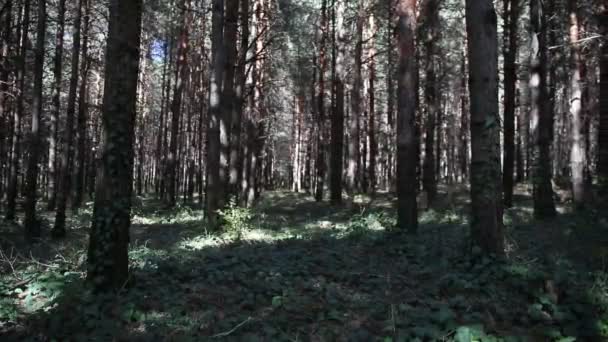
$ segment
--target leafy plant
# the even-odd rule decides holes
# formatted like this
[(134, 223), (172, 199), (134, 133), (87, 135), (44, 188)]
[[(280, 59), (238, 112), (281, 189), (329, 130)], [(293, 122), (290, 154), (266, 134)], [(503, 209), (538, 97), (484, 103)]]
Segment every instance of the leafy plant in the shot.
[(252, 227), (252, 222), (254, 215), (251, 209), (238, 206), (235, 199), (231, 198), (226, 209), (218, 210), (225, 232), (232, 237), (238, 240), (242, 238), (244, 232), (249, 231)]

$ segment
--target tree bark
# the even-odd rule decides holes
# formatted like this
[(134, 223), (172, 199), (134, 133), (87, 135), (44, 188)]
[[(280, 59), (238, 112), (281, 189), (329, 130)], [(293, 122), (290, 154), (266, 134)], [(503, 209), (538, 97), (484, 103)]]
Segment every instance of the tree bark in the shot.
[(71, 184), (70, 173), (73, 163), (74, 146), (73, 141), (73, 131), (76, 100), (76, 95), (78, 83), (80, 56), (81, 17), (83, 2), (85, 0), (79, 0), (76, 10), (74, 25), (71, 70), (71, 74), (69, 82), (69, 88), (68, 101), (66, 115), (66, 122), (64, 134), (64, 147), (60, 162), (59, 179), (59, 187), (57, 195), (57, 205), (54, 226), (51, 232), (52, 236), (56, 238), (61, 238), (65, 236), (66, 232), (65, 226), (67, 202), (71, 191)]
[(207, 185), (206, 198), (207, 196), (206, 211), (211, 230), (218, 228), (218, 215), (217, 210), (221, 209), (221, 205), (223, 196), (222, 192), (223, 186), (220, 179), (220, 122), (222, 113), (221, 110), (221, 91), (222, 85), (224, 60), (223, 45), (223, 28), (224, 0), (213, 0), (212, 29), (211, 35), (212, 41), (212, 61), (210, 75), (209, 100), (209, 110), (207, 132), (208, 141), (207, 156)]
[[(348, 143), (348, 159), (347, 184), (349, 195), (353, 198), (358, 189), (358, 176), (359, 172), (358, 168), (359, 162), (359, 121), (361, 114), (361, 102), (362, 74), (362, 66), (363, 24), (364, 17), (362, 8), (359, 8), (356, 20), (356, 34), (354, 70), (354, 82), (351, 93), (351, 104), (349, 128), (350, 137)], [(364, 5), (360, 4), (358, 6), (362, 7)]]
[[(598, 173), (605, 192), (608, 193), (608, 41), (604, 39), (600, 52), (600, 78), (599, 105), (598, 150)], [(608, 5), (604, 4), (602, 8), (598, 11), (600, 20), (602, 33), (608, 36)]]
[(398, 216), (397, 225), (399, 229), (407, 230), (411, 233), (416, 233), (418, 224), (416, 196), (417, 188), (416, 166), (417, 162), (417, 144), (415, 128), (415, 118), (417, 93), (416, 84), (416, 45), (415, 41), (416, 23), (416, 0), (397, 0), (396, 13), (398, 17), (398, 46), (399, 52), (398, 89), (397, 145), (397, 176)]
[(541, 219), (556, 216), (551, 180), (550, 149), (551, 144), (552, 110), (546, 107), (547, 99), (546, 74), (547, 67), (546, 36), (546, 21), (541, 0), (532, 0), (530, 6), (532, 35), (531, 40), (531, 56), (530, 67), (531, 72), (529, 84), (530, 94), (530, 134), (534, 140), (531, 155), (531, 162), (533, 166), (533, 184), (534, 214), (536, 218)]
[(41, 133), (40, 128), (42, 117), (43, 100), (42, 95), (45, 51), (46, 21), (46, 0), (38, 0), (38, 14), (37, 21), (34, 69), (34, 79), (32, 105), (32, 113), (31, 132), (29, 140), (30, 147), (26, 177), (25, 198), (25, 218), (24, 225), (26, 238), (31, 239), (40, 237), (41, 232), (40, 227), (40, 223), (36, 216), (36, 208), (38, 184), (39, 163), (41, 148)]
[(487, 254), (504, 255), (504, 242), (502, 213), (500, 155), (500, 147), (498, 101), (498, 58), (497, 19), (492, 0), (466, 0), (466, 27), (468, 42), (469, 74), (469, 84), (471, 119), (471, 142), (472, 150), (471, 173), (471, 195), (472, 213), (471, 230), (472, 242)]
[(47, 209), (50, 211), (55, 210), (57, 189), (57, 153), (58, 127), (58, 123), (61, 107), (61, 101), (60, 101), (63, 77), (62, 67), (63, 63), (64, 36), (65, 32), (65, 22), (66, 0), (60, 0), (58, 6), (58, 20), (55, 41), (56, 46), (53, 64), (54, 79), (53, 98), (53, 107), (50, 118), (49, 150), (48, 167), (49, 175), (48, 190), (47, 188), (48, 198)]
[(344, 99), (345, 87), (344, 83), (346, 78), (345, 53), (346, 46), (344, 20), (345, 0), (336, 0), (335, 5), (335, 28), (337, 35), (336, 48), (334, 89), (335, 95), (335, 105), (333, 109), (331, 125), (331, 155), (330, 178), (330, 200), (332, 204), (337, 205), (342, 202), (343, 149), (344, 133)]
[(503, 179), (504, 205), (508, 208), (512, 206), (513, 197), (514, 175), (515, 149), (515, 108), (517, 73), (516, 61), (517, 53), (517, 31), (519, 19), (519, 0), (504, 0), (504, 33), (506, 37), (503, 51), (504, 57), (504, 113), (503, 117), (504, 127), (504, 146), (503, 169)]
[(101, 149), (102, 155), (97, 182), (87, 264), (87, 280), (97, 290), (121, 290), (129, 279), (128, 264), (128, 252), (134, 152), (133, 146), (139, 69), (142, 11), (142, 0), (110, 0), (109, 28), (106, 57), (103, 109), (103, 125), (104, 131)]
[(90, 63), (88, 53), (88, 44), (90, 20), (90, 4), (89, 0), (84, 0), (83, 6), (84, 16), (82, 46), (82, 63), (80, 63), (80, 83), (78, 101), (77, 126), (76, 133), (76, 168), (74, 196), (72, 204), (72, 208), (77, 209), (81, 207), (84, 195), (86, 166), (86, 147), (87, 125), (88, 115), (87, 100), (88, 78)]
[(572, 143), (570, 156), (571, 182), (573, 198), (573, 203), (576, 210), (584, 209), (586, 196), (585, 177), (585, 167), (587, 166), (584, 127), (583, 109), (586, 104), (583, 101), (583, 89), (584, 85), (583, 68), (584, 68), (579, 44), (578, 44), (580, 25), (581, 25), (577, 0), (568, 0), (569, 16), (570, 64), (570, 106)]
[(19, 95), (17, 99), (17, 106), (13, 116), (13, 131), (11, 143), (10, 173), (7, 194), (7, 203), (5, 216), (6, 220), (14, 220), (16, 211), (16, 200), (18, 193), (18, 181), (21, 138), (21, 123), (24, 112), (24, 95), (26, 87), (26, 78), (25, 80), (27, 49), (28, 35), (30, 20), (30, 10), (31, 4), (30, 0), (24, 0), (23, 7), (23, 18), (20, 26), (18, 35), (20, 40), (19, 55), (16, 79), (18, 83)]

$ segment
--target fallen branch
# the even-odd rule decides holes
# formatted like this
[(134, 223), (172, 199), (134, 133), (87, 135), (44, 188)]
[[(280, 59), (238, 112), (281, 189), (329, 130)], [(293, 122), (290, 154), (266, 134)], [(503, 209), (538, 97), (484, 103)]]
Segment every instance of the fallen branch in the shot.
[(248, 317), (248, 318), (240, 323), (230, 330), (225, 332), (219, 333), (215, 335), (212, 336), (212, 338), (220, 338), (228, 336), (233, 333), (241, 327), (243, 326), (252, 320), (252, 317)]

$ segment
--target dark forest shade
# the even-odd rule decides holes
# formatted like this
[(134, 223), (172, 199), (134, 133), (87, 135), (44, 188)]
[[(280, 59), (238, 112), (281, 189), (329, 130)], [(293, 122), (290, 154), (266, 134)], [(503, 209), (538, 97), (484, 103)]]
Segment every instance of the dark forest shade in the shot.
[(120, 289), (124, 287), (129, 276), (128, 267), (128, 252), (134, 151), (133, 147), (140, 51), (142, 8), (142, 0), (110, 0), (109, 31), (107, 45), (103, 110), (103, 136), (101, 150), (101, 158), (97, 182), (87, 264), (87, 280), (98, 290)]

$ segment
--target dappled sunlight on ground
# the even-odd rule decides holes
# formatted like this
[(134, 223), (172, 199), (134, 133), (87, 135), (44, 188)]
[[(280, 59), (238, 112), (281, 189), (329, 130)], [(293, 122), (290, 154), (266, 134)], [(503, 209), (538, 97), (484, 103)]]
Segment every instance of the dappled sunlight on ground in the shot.
[[(595, 341), (608, 335), (608, 277), (605, 268), (608, 252), (606, 218), (596, 211), (584, 216), (563, 215), (550, 222), (533, 222), (528, 194), (518, 191), (518, 203), (505, 214), (509, 260), (500, 260), (482, 256), (468, 245), (468, 201), (447, 202), (445, 188), (440, 188), (440, 198), (435, 208), (420, 212), (421, 231), (416, 237), (395, 232), (394, 197), (382, 192), (371, 198), (363, 196), (356, 206), (332, 207), (325, 203), (315, 203), (309, 196), (280, 191), (267, 193), (254, 210), (240, 213), (234, 217), (250, 217), (245, 228), (217, 235), (206, 231), (202, 210), (186, 206), (166, 210), (154, 199), (142, 198), (137, 203), (131, 237), (131, 284), (118, 295), (94, 296), (83, 286), (87, 223), (90, 213), (86, 208), (74, 217), (68, 240), (56, 242), (45, 239), (30, 247), (20, 242), (19, 226), (3, 226), (8, 233), (0, 240), (3, 251), (14, 251), (1, 259), (0, 331), (14, 341), (37, 335), (56, 339), (150, 341), (155, 340), (205, 340), (213, 338), (240, 341), (407, 341), (417, 339), (470, 341), (480, 336), (517, 337), (526, 340), (557, 340), (571, 336)], [(463, 187), (453, 198), (467, 197), (467, 190)]]

